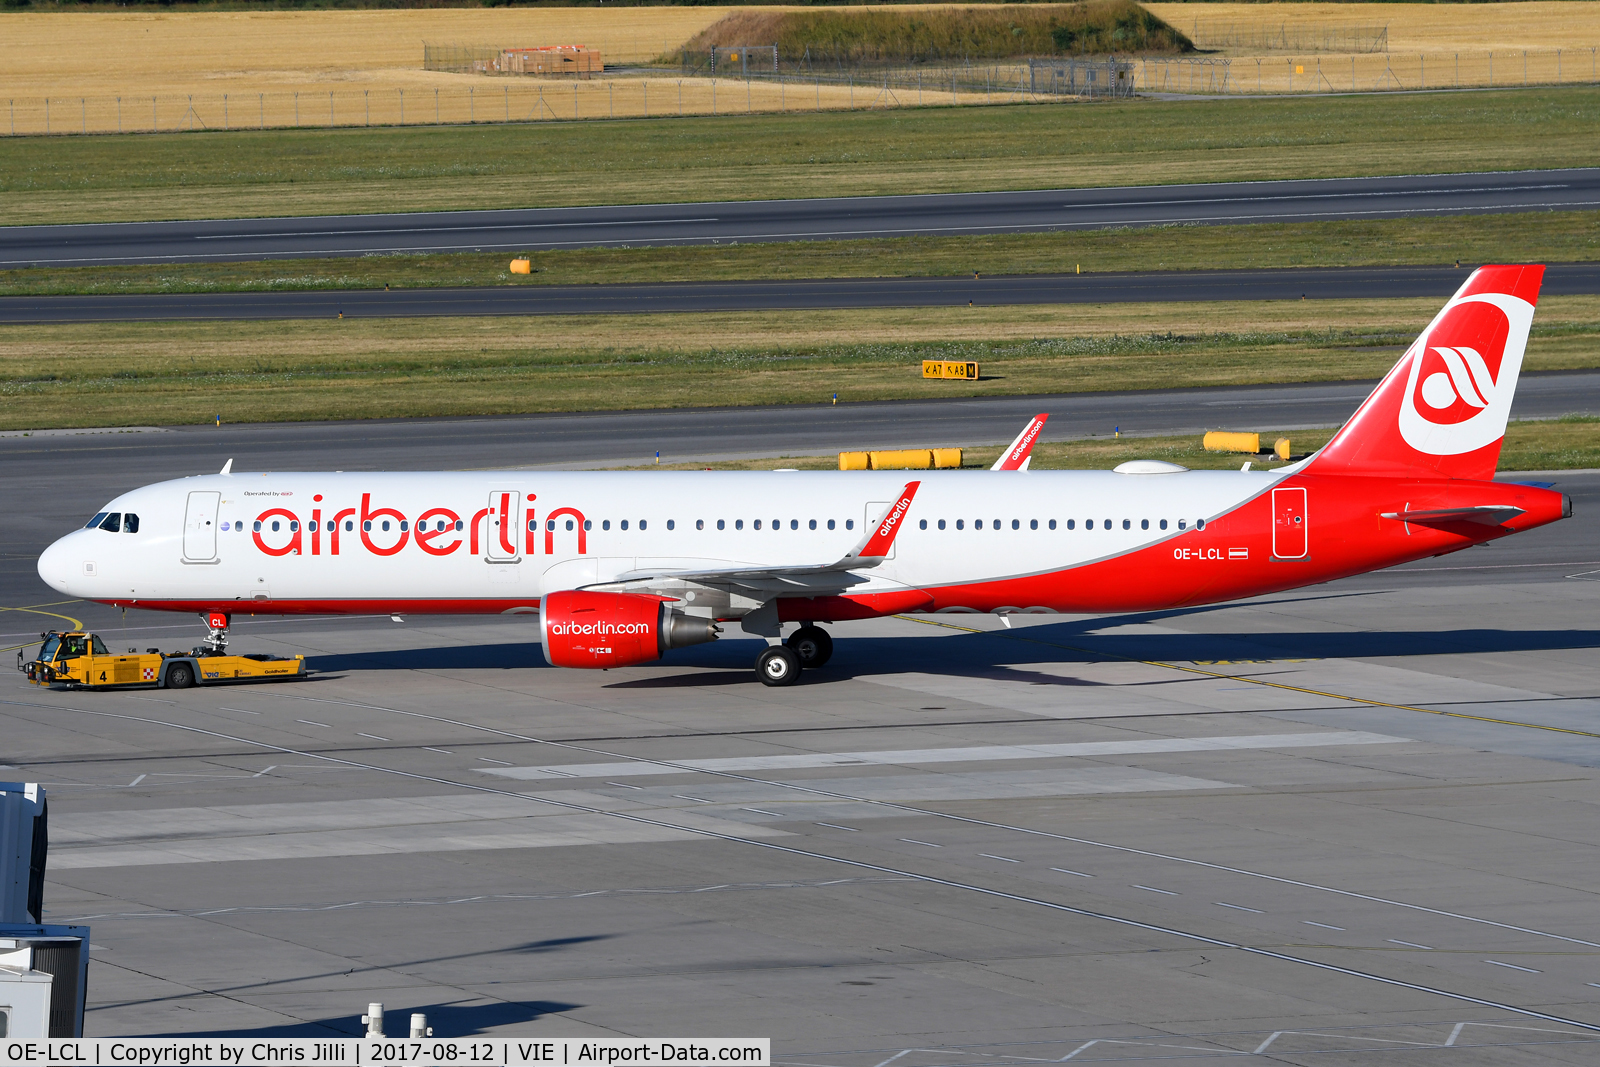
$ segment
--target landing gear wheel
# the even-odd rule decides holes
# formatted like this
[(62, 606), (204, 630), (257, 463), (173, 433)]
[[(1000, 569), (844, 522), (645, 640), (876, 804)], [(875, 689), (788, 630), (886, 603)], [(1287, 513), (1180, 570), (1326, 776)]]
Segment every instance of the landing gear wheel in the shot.
[(185, 689), (194, 685), (194, 675), (192, 669), (189, 665), (180, 663), (173, 666), (167, 674), (166, 687), (170, 689)]
[(830, 659), (833, 651), (833, 643), (829, 634), (818, 626), (808, 625), (799, 629), (787, 639), (786, 645), (795, 652), (804, 668), (820, 668)]
[(788, 646), (772, 646), (762, 651), (756, 662), (756, 671), (762, 683), (768, 686), (787, 686), (797, 683), (802, 669), (802, 663), (799, 655)]

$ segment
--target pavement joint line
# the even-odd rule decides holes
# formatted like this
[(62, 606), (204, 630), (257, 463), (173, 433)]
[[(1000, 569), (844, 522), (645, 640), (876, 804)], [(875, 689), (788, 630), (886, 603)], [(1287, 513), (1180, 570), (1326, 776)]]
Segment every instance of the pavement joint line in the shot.
[[(961, 823), (1024, 834), (1199, 867), (1411, 910), (1600, 949), (1597, 942), (1478, 917), (1212, 862), (971, 817), (889, 801), (870, 799), (782, 779), (764, 779), (728, 771), (690, 767), (667, 760), (653, 759), (572, 742), (554, 741), (421, 712), (403, 710), (357, 702), (305, 697), (299, 699), (340, 704), (458, 726), (467, 729), (561, 749), (702, 773), (750, 784), (765, 785)], [(945, 625), (955, 629), (968, 629), (929, 621), (927, 625)]]
[(706, 838), (874, 872), (1126, 926), (1189, 941), (1423, 993), (1600, 1034), (1600, 1025), (1308, 958), (1170, 927), (974, 884), (764, 840), (698, 827), (689, 827), (630, 813), (611, 811), (562, 800), (339, 758), (149, 717), (32, 702), (0, 701), (4, 705), (35, 707), (155, 725), (254, 746), (281, 753), (481, 793), (523, 799), (533, 803), (687, 833)]
[(1023, 636), (1014, 631), (994, 631), (962, 626), (939, 620), (927, 620), (896, 614), (895, 619), (986, 636), (993, 636), (1101, 657), (1199, 675), (1219, 680), (1235, 680), (1258, 686), (1365, 705), (1544, 731), (1600, 739), (1600, 732), (1552, 726), (1390, 702), (1290, 685), (1249, 676), (1210, 671), (1197, 667), (1162, 661), (1140, 659), (1112, 652), (1100, 651)]

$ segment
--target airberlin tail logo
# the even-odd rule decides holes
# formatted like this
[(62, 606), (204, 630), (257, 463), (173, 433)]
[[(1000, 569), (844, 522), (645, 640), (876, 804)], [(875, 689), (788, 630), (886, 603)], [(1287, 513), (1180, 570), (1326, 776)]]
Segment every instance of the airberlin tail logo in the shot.
[(1399, 412), (1399, 430), (1406, 443), (1421, 453), (1440, 456), (1471, 453), (1502, 438), (1520, 370), (1534, 306), (1516, 297), (1498, 293), (1479, 293), (1450, 302), (1412, 347), (1408, 379)]

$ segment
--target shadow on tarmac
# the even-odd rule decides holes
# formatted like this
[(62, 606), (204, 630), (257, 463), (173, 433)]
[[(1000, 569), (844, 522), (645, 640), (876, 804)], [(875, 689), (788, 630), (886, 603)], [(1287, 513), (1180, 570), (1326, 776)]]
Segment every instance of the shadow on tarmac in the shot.
[[(1600, 629), (1531, 630), (1469, 629), (1431, 631), (1148, 633), (1101, 633), (1114, 627), (1158, 623), (1179, 614), (1170, 612), (1074, 620), (978, 633), (944, 630), (946, 640), (931, 642), (919, 637), (839, 637), (833, 660), (814, 679), (918, 671), (937, 675), (1017, 678), (1016, 666), (1032, 663), (1085, 663), (1124, 660), (1211, 662), (1460, 655), (1600, 648)], [(307, 666), (322, 673), (397, 670), (479, 670), (547, 668), (540, 645), (532, 641), (492, 645), (418, 648), (307, 657)], [(733, 630), (718, 642), (667, 653), (659, 668), (695, 668), (697, 673), (626, 679), (607, 688), (639, 689), (746, 684), (760, 643)], [(929, 619), (957, 626), (993, 626), (991, 619), (949, 614)], [(1039, 684), (1066, 686), (1093, 684), (1084, 681), (1040, 674)]]

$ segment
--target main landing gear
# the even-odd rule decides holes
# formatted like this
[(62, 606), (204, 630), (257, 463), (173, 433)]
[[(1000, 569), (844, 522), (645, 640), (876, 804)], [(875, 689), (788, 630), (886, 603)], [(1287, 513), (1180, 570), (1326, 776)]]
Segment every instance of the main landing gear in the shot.
[(807, 621), (781, 645), (770, 646), (761, 653), (756, 662), (756, 671), (763, 684), (770, 686), (788, 686), (796, 683), (803, 669), (822, 667), (832, 655), (833, 643), (829, 633)]

